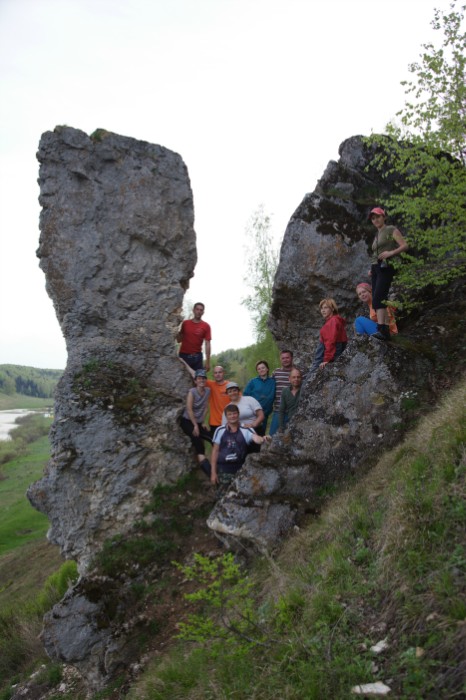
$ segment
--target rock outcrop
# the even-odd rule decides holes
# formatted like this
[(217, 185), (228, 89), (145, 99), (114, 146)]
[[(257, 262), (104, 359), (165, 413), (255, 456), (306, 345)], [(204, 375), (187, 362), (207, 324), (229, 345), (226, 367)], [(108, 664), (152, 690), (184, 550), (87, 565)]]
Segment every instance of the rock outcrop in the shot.
[(437, 384), (447, 362), (459, 368), (463, 362), (460, 349), (464, 343), (464, 324), (465, 300), (459, 283), (445, 293), (435, 295), (420, 315), (401, 322), (402, 334), (393, 343), (387, 344), (365, 337), (354, 337), (351, 321), (363, 312), (355, 293), (355, 283), (366, 280), (370, 264), (369, 246), (373, 238), (373, 227), (368, 221), (368, 213), (374, 204), (382, 201), (388, 187), (394, 187), (370, 167), (371, 154), (361, 137), (353, 137), (341, 144), (339, 162), (330, 162), (314, 193), (307, 195), (290, 220), (284, 238), (274, 286), (274, 296), (269, 325), (280, 347), (294, 350), (296, 364), (306, 371), (311, 363), (322, 323), (318, 302), (325, 297), (335, 297), (341, 314), (348, 320), (349, 345), (338, 360), (304, 381), (298, 410), (285, 434), (275, 436), (270, 447), (250, 456), (228, 493), (217, 505), (208, 519), (209, 526), (229, 545), (271, 551), (299, 520), (301, 515), (317, 506), (321, 489), (353, 473), (361, 472), (376, 461), (384, 450), (396, 444), (409, 426), (416, 406), (434, 398)]
[[(51, 657), (77, 667), (91, 689), (99, 690), (137, 658), (139, 629), (149, 622), (136, 603), (129, 613), (127, 603), (135, 597), (134, 571), (105, 574), (91, 568), (93, 557), (113, 535), (124, 535), (141, 516), (155, 486), (174, 482), (192, 465), (188, 439), (175, 426), (190, 382), (176, 355), (174, 340), (183, 296), (196, 261), (192, 197), (186, 169), (180, 157), (162, 148), (98, 130), (91, 138), (80, 131), (63, 127), (43, 136), (39, 150), (42, 215), (39, 257), (68, 347), (68, 364), (57, 393), (51, 457), (44, 477), (29, 489), (29, 499), (52, 521), (48, 537), (80, 565), (81, 579), (46, 616), (42, 641)], [(270, 552), (318, 501), (319, 489), (370, 466), (384, 450), (399, 441), (419, 403), (433, 398), (440, 359), (460, 357), (465, 315), (464, 297), (446, 295), (430, 306), (424, 323), (417, 317), (402, 338), (389, 345), (367, 338), (354, 338), (338, 361), (304, 382), (299, 409), (285, 434), (276, 436), (270, 446), (249, 458), (225, 497), (217, 503), (208, 520), (209, 527), (226, 543)], [(359, 136), (342, 143), (339, 163), (330, 163), (314, 193), (307, 195), (292, 217), (286, 231), (276, 278), (270, 327), (280, 346), (293, 348), (298, 366), (309, 367), (321, 324), (318, 303), (321, 297), (336, 297), (342, 314), (351, 321), (359, 311), (354, 286), (367, 275), (372, 230), (366, 216), (373, 203), (382, 201), (387, 183), (367, 167), (370, 155)], [(138, 586), (145, 588), (156, 574), (150, 566), (135, 565)], [(447, 328), (443, 318), (458, 319)]]
[(68, 363), (56, 395), (55, 418), (51, 434), (52, 455), (43, 478), (28, 490), (30, 502), (50, 519), (49, 539), (60, 546), (64, 557), (78, 559), (81, 572), (106, 538), (129, 529), (142, 511), (155, 484), (172, 483), (190, 468), (189, 440), (174, 427), (189, 385), (185, 371), (175, 354), (175, 339), (183, 297), (196, 262), (195, 233), (193, 229), (193, 202), (187, 170), (180, 156), (162, 147), (99, 130), (90, 137), (75, 128), (59, 127), (42, 135), (38, 155), (40, 170), (41, 233), (38, 254), (68, 349)]
[(280, 346), (294, 349), (301, 364), (308, 366), (313, 355), (322, 323), (318, 307), (321, 298), (334, 297), (344, 318), (353, 319), (360, 308), (354, 290), (357, 282), (367, 281), (370, 266), (369, 249), (373, 239), (373, 225), (367, 220), (370, 208), (382, 200), (393, 184), (382, 179), (380, 173), (370, 166), (371, 152), (361, 137), (352, 137), (342, 143), (339, 149), (340, 158), (338, 162), (330, 161), (314, 192), (306, 195), (289, 221), (282, 244), (279, 264), (274, 284), (273, 301), (269, 322), (272, 333)]

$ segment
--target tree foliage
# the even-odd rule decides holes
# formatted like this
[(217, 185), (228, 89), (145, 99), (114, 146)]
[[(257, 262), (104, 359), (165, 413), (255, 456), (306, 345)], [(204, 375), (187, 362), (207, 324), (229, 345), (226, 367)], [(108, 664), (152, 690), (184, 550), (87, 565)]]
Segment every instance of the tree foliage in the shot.
[(441, 286), (464, 274), (466, 270), (465, 230), (466, 226), (466, 35), (464, 29), (464, 12), (466, 8), (455, 0), (450, 5), (448, 13), (436, 10), (431, 26), (443, 36), (437, 46), (432, 42), (425, 44), (419, 60), (408, 67), (413, 79), (404, 82), (406, 100), (403, 109), (397, 114), (400, 122), (388, 124), (386, 136), (374, 135), (368, 140), (376, 146), (375, 165), (393, 185), (392, 193), (384, 203), (392, 219), (402, 226), (410, 244), (410, 251), (397, 260), (398, 278), (406, 300), (413, 296), (413, 292), (430, 284)]
[(16, 393), (34, 397), (45, 398), (53, 398), (55, 389), (62, 374), (61, 370), (40, 369), (36, 368), (14, 365), (0, 365), (0, 392), (9, 395)]
[(273, 285), (278, 262), (278, 252), (271, 234), (271, 217), (265, 213), (263, 205), (260, 205), (252, 215), (246, 227), (246, 233), (250, 242), (247, 249), (246, 272), (244, 281), (251, 291), (241, 302), (250, 312), (256, 336), (258, 342), (264, 340), (267, 334), (267, 322), (272, 302)]

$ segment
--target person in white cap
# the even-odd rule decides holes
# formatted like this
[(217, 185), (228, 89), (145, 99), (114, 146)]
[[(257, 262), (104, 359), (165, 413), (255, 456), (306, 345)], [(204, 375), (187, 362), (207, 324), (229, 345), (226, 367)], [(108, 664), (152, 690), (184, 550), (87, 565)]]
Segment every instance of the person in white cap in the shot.
[[(254, 429), (262, 424), (264, 420), (264, 412), (259, 402), (254, 398), (250, 396), (241, 396), (239, 385), (235, 382), (229, 382), (226, 387), (226, 392), (229, 398), (230, 402), (238, 407), (240, 423), (242, 427), (250, 428)], [(225, 425), (227, 421), (225, 411), (222, 417), (222, 425)]]

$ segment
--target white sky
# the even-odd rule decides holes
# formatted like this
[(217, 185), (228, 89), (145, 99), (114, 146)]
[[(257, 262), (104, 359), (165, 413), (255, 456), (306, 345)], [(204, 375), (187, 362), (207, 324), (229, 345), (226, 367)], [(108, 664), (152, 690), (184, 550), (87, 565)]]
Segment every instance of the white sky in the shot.
[(188, 168), (194, 197), (198, 263), (187, 299), (206, 303), (205, 319), (213, 326), (213, 353), (254, 342), (247, 311), (239, 302), (248, 293), (243, 284), (245, 228), (250, 215), (261, 203), (272, 217), (274, 236), (280, 242), (288, 221), (306, 192), (312, 192), (329, 160), (337, 159), (339, 143), (350, 136), (380, 131), (405, 102), (400, 81), (409, 77), (408, 65), (418, 58), (422, 45), (435, 36), (430, 26), (435, 7), (447, 9), (449, 0), (0, 0), (0, 362), (63, 369), (66, 363), (65, 346), (36, 256), (39, 214), (36, 153), (41, 134), (61, 123), (92, 133), (97, 127), (165, 146), (181, 154)]

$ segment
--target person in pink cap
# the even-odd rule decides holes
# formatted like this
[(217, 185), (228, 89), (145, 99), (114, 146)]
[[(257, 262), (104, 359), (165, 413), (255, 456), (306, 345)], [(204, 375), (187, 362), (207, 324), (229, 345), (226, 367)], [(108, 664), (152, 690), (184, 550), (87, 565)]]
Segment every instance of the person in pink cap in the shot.
[[(372, 304), (372, 290), (370, 285), (365, 282), (361, 282), (356, 287), (356, 293), (361, 302), (368, 305), (369, 309), (369, 317), (365, 316), (358, 316), (355, 320), (354, 325), (357, 334), (362, 335), (372, 335), (377, 332), (377, 316)], [(389, 322), (389, 330), (391, 335), (397, 334), (398, 331), (395, 319), (395, 309), (392, 307), (387, 307), (388, 318)]]
[(376, 339), (386, 341), (390, 340), (389, 320), (386, 302), (395, 271), (390, 262), (393, 257), (400, 254), (408, 249), (408, 244), (399, 230), (394, 226), (385, 224), (386, 214), (381, 207), (374, 207), (370, 213), (370, 219), (377, 231), (373, 242), (372, 249), (373, 254), (370, 273), (372, 284), (372, 306), (375, 311), (377, 320), (377, 330), (370, 336)]

